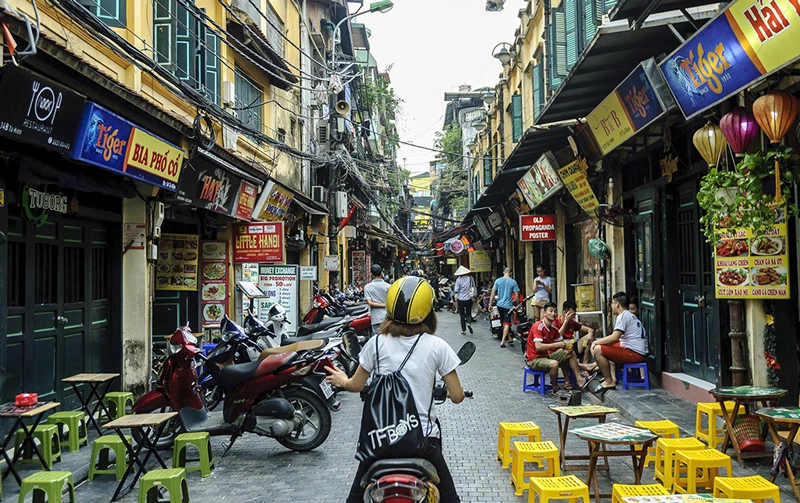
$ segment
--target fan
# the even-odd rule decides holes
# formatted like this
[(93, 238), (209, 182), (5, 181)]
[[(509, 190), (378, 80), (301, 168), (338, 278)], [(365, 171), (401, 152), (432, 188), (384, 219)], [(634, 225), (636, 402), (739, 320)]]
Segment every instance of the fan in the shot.
[(607, 244), (601, 239), (594, 238), (589, 240), (588, 249), (591, 255), (600, 260), (606, 260), (610, 255), (610, 250)]
[(624, 227), (632, 223), (632, 219), (631, 212), (617, 205), (601, 204), (595, 209), (595, 216), (602, 222), (617, 227)]

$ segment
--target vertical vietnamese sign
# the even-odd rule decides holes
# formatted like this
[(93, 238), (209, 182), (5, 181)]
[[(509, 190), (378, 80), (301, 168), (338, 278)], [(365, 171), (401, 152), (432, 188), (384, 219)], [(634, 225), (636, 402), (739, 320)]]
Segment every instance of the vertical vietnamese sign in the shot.
[(520, 215), (519, 219), (520, 237), (520, 241), (553, 241), (556, 239), (555, 228), (555, 215)]
[(286, 311), (287, 319), (291, 322), (284, 328), (284, 333), (288, 336), (295, 336), (299, 322), (299, 266), (293, 265), (269, 266), (271, 265), (259, 265), (258, 287), (267, 296), (257, 299), (259, 318), (266, 323), (268, 319), (268, 313), (271, 306), (279, 303)]
[(587, 178), (585, 170), (577, 159), (557, 171), (565, 187), (570, 193), (582, 210), (588, 214), (593, 215), (595, 209), (600, 205)]
[(258, 188), (254, 185), (246, 181), (242, 180), (235, 214), (236, 218), (246, 221), (250, 221), (252, 217), (258, 193)]
[(360, 285), (365, 285), (366, 273), (366, 252), (362, 250), (355, 250), (351, 252), (352, 262), (352, 282), (356, 283)]

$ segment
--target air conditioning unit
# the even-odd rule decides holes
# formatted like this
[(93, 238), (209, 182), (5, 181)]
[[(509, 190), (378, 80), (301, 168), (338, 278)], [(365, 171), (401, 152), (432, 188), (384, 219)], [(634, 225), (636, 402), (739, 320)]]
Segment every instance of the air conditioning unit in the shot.
[(327, 204), (327, 200), (328, 194), (327, 189), (323, 186), (312, 186), (312, 199), (316, 202), (324, 204)]
[(335, 214), (336, 218), (346, 218), (348, 215), (348, 200), (347, 193), (342, 191), (337, 191), (335, 200), (336, 204)]
[(317, 142), (320, 144), (324, 144), (330, 142), (330, 123), (326, 120), (319, 120), (317, 127)]
[(223, 106), (230, 107), (235, 107), (235, 87), (234, 82), (228, 81), (227, 80), (223, 82), (222, 96), (223, 102)]
[(356, 228), (357, 227), (348, 225), (349, 226), (344, 226), (343, 231), (343, 235), (345, 238), (354, 239), (356, 238)]

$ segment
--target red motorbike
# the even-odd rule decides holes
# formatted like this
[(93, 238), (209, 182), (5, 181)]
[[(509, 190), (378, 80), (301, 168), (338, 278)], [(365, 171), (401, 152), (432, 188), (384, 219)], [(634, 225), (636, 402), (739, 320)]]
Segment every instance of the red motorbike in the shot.
[(330, 294), (316, 290), (315, 295), (312, 301), (312, 308), (307, 312), (303, 318), (303, 325), (314, 325), (328, 320), (328, 318), (339, 318), (347, 316), (359, 317), (369, 313), (369, 307), (362, 303), (349, 306), (338, 301)]
[[(316, 340), (300, 342), (289, 346), (264, 350), (257, 361), (234, 365), (232, 361), (219, 364), (218, 384), (224, 393), (224, 409), (222, 414), (210, 415), (203, 402), (196, 370), (196, 358), (204, 358), (197, 347), (197, 340), (188, 327), (180, 327), (168, 340), (168, 357), (161, 369), (156, 388), (139, 398), (132, 408), (135, 413), (178, 411), (178, 417), (165, 427), (160, 435), (154, 430), (149, 433), (149, 441), (155, 442), (159, 448), (169, 448), (178, 432), (208, 432), (212, 435), (230, 435), (231, 439), (225, 448), (225, 453), (242, 434), (249, 432), (273, 438), (286, 447), (296, 451), (310, 451), (320, 446), (329, 436), (331, 425), (331, 411), (338, 411), (340, 404), (335, 398), (333, 389), (325, 380), (325, 367), (333, 366), (331, 359), (337, 357), (341, 341)], [(147, 440), (136, 438), (137, 444)]]

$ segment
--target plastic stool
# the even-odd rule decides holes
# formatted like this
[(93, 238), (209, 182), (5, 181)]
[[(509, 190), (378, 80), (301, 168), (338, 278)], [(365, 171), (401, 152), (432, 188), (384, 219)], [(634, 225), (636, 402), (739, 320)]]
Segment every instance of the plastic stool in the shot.
[[(724, 441), (725, 435), (722, 429), (717, 428), (717, 418), (722, 418), (721, 406), (719, 402), (699, 402), (696, 408), (696, 432), (695, 437), (699, 440), (704, 441), (709, 448), (715, 448)], [(731, 414), (736, 403), (732, 402), (725, 402), (726, 408)], [(704, 429), (702, 426), (703, 415), (707, 416), (708, 427)], [(739, 407), (739, 415), (746, 415), (746, 407)]]
[(674, 460), (675, 452), (679, 450), (705, 450), (707, 446), (695, 438), (687, 437), (685, 438), (659, 438), (656, 443), (656, 460), (654, 470), (654, 480), (660, 480), (663, 486), (669, 489), (672, 488), (675, 477), (675, 464)]
[[(697, 493), (698, 486), (712, 488), (714, 480), (718, 474), (719, 468), (725, 468), (727, 477), (733, 475), (730, 456), (714, 449), (706, 449), (699, 451), (686, 451), (678, 450), (675, 454), (675, 476), (672, 489), (674, 493), (692, 494)], [(686, 478), (680, 476), (682, 465), (686, 465)]]
[(761, 476), (755, 475), (756, 476), (738, 477), (718, 477), (714, 479), (713, 496), (715, 497), (751, 499), (758, 503), (763, 503), (767, 499), (773, 499), (774, 503), (780, 503), (780, 492), (779, 487), (771, 483)]
[[(47, 468), (52, 468), (53, 464), (55, 460), (61, 460), (61, 455), (60, 442), (58, 432), (58, 427), (54, 425), (39, 424), (33, 432), (32, 437), (40, 442), (40, 446), (39, 450), (45, 462)], [(40, 463), (39, 459), (35, 457), (32, 447), (30, 442), (26, 443), (21, 456), (17, 462), (20, 463)], [(22, 428), (17, 431), (15, 442), (15, 451), (19, 451), (25, 438), (25, 433)]]
[[(169, 491), (169, 503), (187, 503), (190, 501), (185, 469), (181, 468), (174, 468), (172, 469), (163, 469), (148, 471), (140, 480), (139, 503), (159, 503), (158, 489), (163, 486)], [(151, 490), (155, 488), (155, 493)]]
[[(96, 439), (92, 445), (91, 463), (89, 470), (88, 480), (91, 482), (96, 474), (115, 474), (117, 481), (121, 480), (127, 468), (128, 462), (128, 455), (126, 447), (121, 438), (117, 435), (106, 435)], [(112, 464), (110, 460), (109, 451), (115, 452), (115, 459)], [(131, 436), (125, 436), (130, 446), (133, 441)], [(113, 464), (115, 468), (108, 468)]]
[[(655, 421), (635, 421), (635, 426), (646, 429), (662, 438), (679, 438), (680, 436), (679, 427), (674, 423), (668, 420), (659, 420)], [(655, 447), (650, 447), (648, 450), (645, 461), (645, 467), (649, 467), (650, 464), (654, 462), (656, 457), (655, 452)]]
[(45, 503), (45, 496), (47, 502), (62, 502), (62, 497), (63, 489), (65, 484), (69, 486), (70, 503), (75, 503), (75, 498), (73, 478), (71, 472), (61, 471), (42, 471), (29, 476), (22, 480), (19, 496), (19, 503), (24, 503), (26, 495), (32, 491), (33, 503)]
[(622, 503), (622, 498), (636, 496), (649, 496), (670, 495), (669, 491), (661, 484), (638, 485), (633, 485), (613, 484), (612, 489), (612, 503)]
[[(515, 494), (520, 497), (529, 485), (525, 478), (536, 477), (546, 477), (561, 476), (560, 469), (559, 451), (556, 445), (551, 441), (546, 441), (542, 442), (514, 442), (514, 448), (512, 454), (511, 484), (515, 486)], [(535, 462), (542, 467), (545, 459), (547, 463), (545, 470), (531, 471), (525, 471), (525, 462)]]
[[(641, 363), (629, 364), (623, 364), (622, 379), (622, 389), (625, 390), (632, 387), (642, 387), (649, 391), (650, 387), (648, 367), (646, 361)], [(629, 381), (628, 377), (631, 370), (642, 370), (644, 377), (641, 382)]]
[[(46, 423), (57, 426), (61, 446), (68, 446), (71, 452), (77, 452), (82, 444), (88, 445), (88, 432), (86, 418), (83, 411), (64, 411), (51, 414)], [(65, 434), (64, 426), (68, 427)]]
[(535, 477), (530, 479), (528, 503), (535, 503), (535, 495), (539, 495), (539, 503), (547, 503), (550, 499), (562, 500), (566, 499), (573, 503), (577, 503), (577, 498), (582, 498), (584, 503), (590, 503), (589, 492), (588, 486), (574, 475), (557, 477)]
[(129, 401), (132, 408), (134, 403), (134, 398), (132, 392), (110, 392), (105, 395), (104, 400), (108, 407), (113, 419), (118, 419), (121, 417), (126, 415), (126, 410), (127, 404)]
[(204, 356), (207, 356), (207, 354), (213, 351), (217, 346), (217, 344), (211, 343), (206, 343), (202, 345), (202, 352)]
[(510, 450), (512, 437), (527, 437), (529, 442), (541, 442), (541, 434), (539, 426), (532, 422), (522, 422), (518, 423), (502, 422), (499, 425), (497, 456), (496, 459), (500, 460), (503, 468), (508, 468), (511, 459)]
[[(214, 468), (214, 457), (211, 445), (210, 434), (206, 432), (201, 432), (197, 433), (184, 433), (177, 436), (174, 443), (173, 462), (172, 464), (173, 468), (184, 468), (186, 471), (199, 470), (202, 477), (210, 476), (212, 468)], [(198, 451), (199, 459), (188, 459), (187, 454), (187, 446), (193, 445)], [(199, 465), (186, 467), (187, 462), (199, 461)]]
[[(524, 367), (523, 386), (523, 393), (530, 391), (538, 391), (541, 395), (545, 395), (546, 389), (551, 388), (551, 385), (547, 385), (545, 378), (548, 374), (547, 372), (533, 370), (526, 366)], [(558, 377), (557, 381), (560, 385), (564, 383), (564, 377)], [(527, 378), (532, 375), (532, 380), (530, 385)]]

